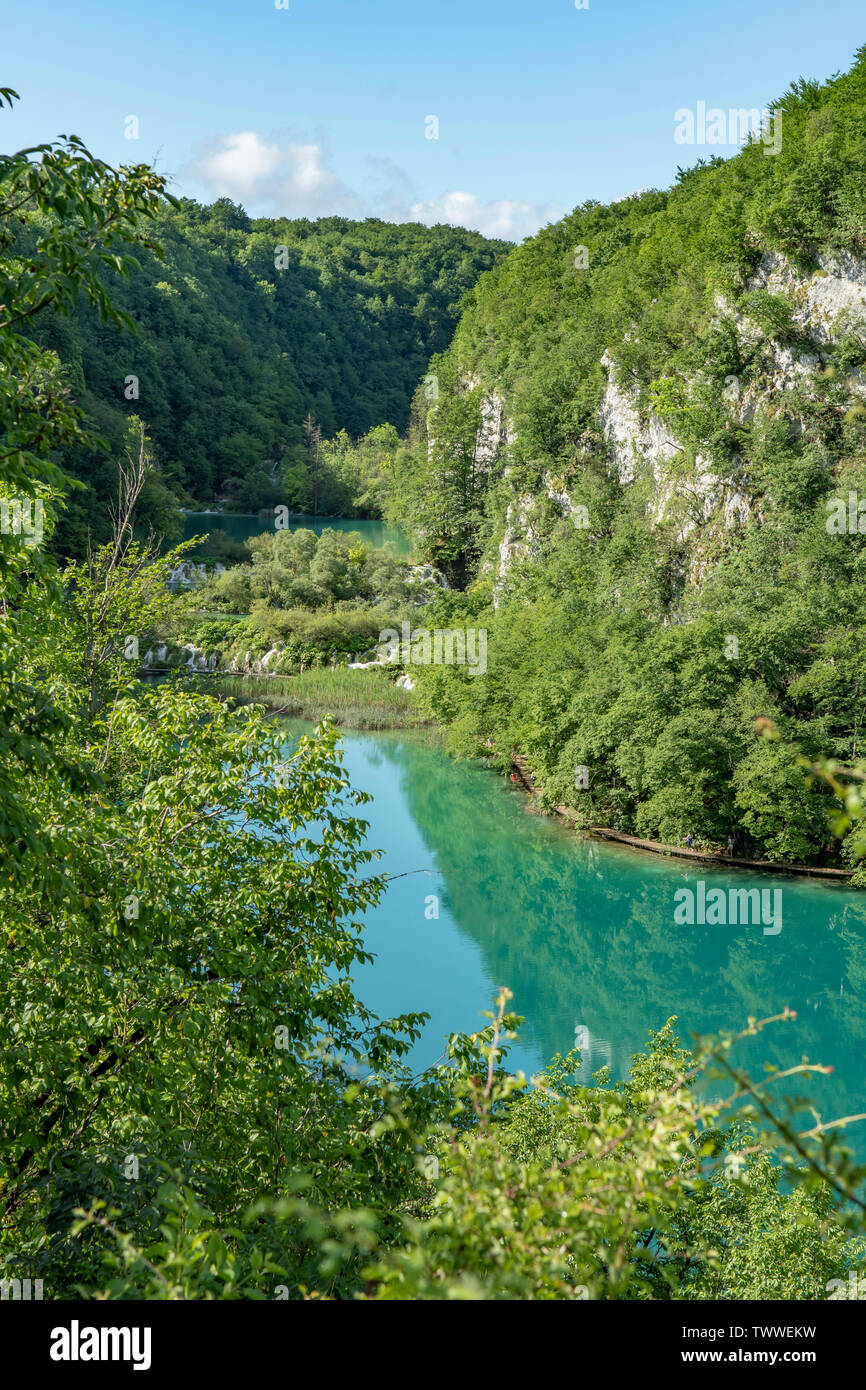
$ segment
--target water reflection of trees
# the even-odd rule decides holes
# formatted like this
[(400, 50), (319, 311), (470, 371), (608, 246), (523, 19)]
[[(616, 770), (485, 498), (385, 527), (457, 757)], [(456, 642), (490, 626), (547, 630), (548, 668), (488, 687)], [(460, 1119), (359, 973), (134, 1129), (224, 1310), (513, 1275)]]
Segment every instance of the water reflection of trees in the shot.
[(748, 1044), (740, 1055), (756, 1068), (764, 1060), (783, 1067), (805, 1056), (835, 1066), (834, 1075), (811, 1088), (823, 1115), (862, 1109), (862, 1062), (866, 1032), (866, 902), (850, 890), (795, 879), (754, 877), (759, 886), (783, 888), (783, 931), (777, 936), (764, 936), (760, 926), (676, 926), (673, 921), (674, 889), (701, 877), (723, 887), (744, 885), (744, 875), (710, 867), (695, 872), (670, 861), (576, 838), (568, 830), (528, 814), (523, 796), (504, 793), (487, 771), (449, 764), (436, 748), (384, 743), (385, 754), (408, 767), (407, 792), (413, 815), (445, 878), (449, 907), (460, 929), (479, 944), (490, 977), (513, 988), (517, 1010), (527, 1015), (527, 1035), (545, 1058), (574, 1044), (575, 1028), (587, 1030), (592, 1068), (608, 1063), (621, 1075), (633, 1051), (674, 1012), (683, 1034), (740, 1028), (750, 1014), (761, 1018), (789, 1006), (799, 1014), (794, 1024), (781, 1025)]

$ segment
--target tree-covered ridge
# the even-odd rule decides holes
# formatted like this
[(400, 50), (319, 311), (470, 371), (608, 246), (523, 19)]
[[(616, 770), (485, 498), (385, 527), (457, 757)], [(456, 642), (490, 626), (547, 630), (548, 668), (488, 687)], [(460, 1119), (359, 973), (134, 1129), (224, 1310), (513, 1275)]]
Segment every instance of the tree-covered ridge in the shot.
[[(448, 346), (463, 295), (508, 247), (461, 228), (327, 218), (317, 220), (253, 219), (225, 198), (205, 207), (186, 199), (158, 211), (154, 233), (163, 249), (162, 257), (142, 247), (138, 267), (115, 287), (116, 305), (136, 323), (137, 334), (122, 333), (82, 302), (69, 317), (54, 316), (38, 328), (39, 343), (58, 352), (75, 398), (111, 448), (111, 455), (79, 447), (65, 459), (69, 470), (89, 486), (72, 501), (59, 541), (64, 553), (79, 553), (88, 523), (99, 539), (107, 535), (106, 499), (116, 488), (116, 456), (122, 455), (126, 416), (134, 412), (145, 419), (165, 489), (178, 500), (211, 506), (215, 495), (225, 495), (241, 510), (283, 502), (282, 472), (304, 452), (313, 425), (325, 438), (344, 430), (355, 438), (386, 421), (404, 429), (413, 392), (430, 356)], [(159, 529), (170, 522), (164, 499), (153, 501), (152, 518)]]
[(866, 97), (866, 48), (862, 49), (850, 72), (825, 84), (800, 81), (773, 106), (780, 133), (780, 152), (755, 139), (734, 159), (712, 158), (680, 173), (672, 190), (648, 192), (605, 206), (590, 201), (517, 248), (473, 289), (455, 335), (452, 357), (465, 369), (477, 369), (509, 392), (509, 406), (520, 435), (519, 455), (533, 462), (555, 462), (581, 446), (584, 430), (597, 428), (597, 411), (606, 385), (605, 350), (613, 352), (624, 376), (642, 392), (642, 403), (650, 404), (652, 382), (664, 375), (689, 377), (707, 360), (717, 376), (737, 369), (724, 361), (724, 347), (712, 334), (719, 291), (735, 300), (744, 295), (767, 335), (783, 340), (791, 334), (784, 305), (744, 290), (764, 251), (774, 247), (802, 266), (816, 268), (822, 250), (866, 256), (866, 136), (862, 116)]
[(472, 680), (442, 669), (424, 676), (431, 707), (463, 751), (523, 750), (552, 802), (570, 804), (587, 823), (608, 824), (670, 842), (692, 832), (699, 842), (759, 857), (817, 862), (833, 856), (830, 826), (841, 805), (826, 778), (806, 784), (796, 757), (852, 762), (862, 755), (865, 549), (860, 530), (829, 526), (837, 498), (866, 497), (866, 49), (848, 73), (823, 85), (800, 81), (775, 105), (779, 152), (757, 139), (731, 160), (714, 159), (682, 174), (670, 192), (651, 192), (605, 207), (588, 204), (516, 249), (473, 290), (449, 351), (432, 364), (440, 396), (416, 396), (416, 455), (397, 470), (394, 507), (410, 518), (427, 557), (469, 581), (464, 620), (489, 629), (488, 674)]

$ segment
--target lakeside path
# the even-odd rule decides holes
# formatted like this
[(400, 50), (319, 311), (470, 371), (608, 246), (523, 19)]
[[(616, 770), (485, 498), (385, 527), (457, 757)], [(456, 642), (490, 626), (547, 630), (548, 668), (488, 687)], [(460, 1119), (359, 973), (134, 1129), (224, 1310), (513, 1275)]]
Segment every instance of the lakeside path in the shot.
[[(718, 865), (847, 881), (851, 876), (852, 870), (754, 860), (642, 839), (608, 827), (591, 826), (588, 831), (583, 827), (578, 827), (593, 836), (617, 842), (648, 852), (697, 860)], [(529, 794), (539, 798), (543, 795), (543, 789), (533, 781), (525, 756), (518, 754), (511, 754), (511, 763), (523, 787)], [(560, 819), (576, 827), (577, 817), (572, 809), (563, 805), (554, 808), (553, 813)]]

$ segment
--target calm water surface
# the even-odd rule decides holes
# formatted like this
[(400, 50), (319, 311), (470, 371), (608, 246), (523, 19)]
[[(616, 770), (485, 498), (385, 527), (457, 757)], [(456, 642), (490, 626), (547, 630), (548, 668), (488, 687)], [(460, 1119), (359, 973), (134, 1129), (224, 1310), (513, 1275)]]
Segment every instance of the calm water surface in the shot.
[[(765, 1060), (784, 1067), (807, 1058), (835, 1067), (832, 1076), (795, 1084), (796, 1094), (808, 1094), (826, 1119), (865, 1110), (864, 1047), (866, 1036), (866, 894), (806, 880), (694, 866), (614, 845), (582, 840), (564, 826), (531, 811), (526, 795), (482, 766), (452, 762), (438, 745), (411, 733), (343, 733), (344, 760), (351, 782), (374, 796), (362, 813), (370, 823), (368, 844), (383, 850), (382, 872), (411, 875), (391, 884), (382, 904), (366, 916), (367, 943), (377, 960), (354, 974), (360, 997), (382, 1017), (419, 1009), (432, 1016), (411, 1060), (420, 1067), (437, 1059), (449, 1031), (475, 1031), (499, 984), (512, 988), (514, 1009), (527, 1018), (520, 1044), (510, 1053), (511, 1066), (535, 1072), (553, 1055), (581, 1045), (584, 1078), (604, 1065), (619, 1079), (649, 1034), (675, 1014), (683, 1042), (696, 1033), (741, 1029), (750, 1015), (763, 1019), (789, 1006), (797, 1011), (797, 1022), (776, 1025), (739, 1049), (737, 1056), (757, 1074)], [(760, 926), (679, 926), (674, 923), (674, 892), (703, 878), (709, 886), (779, 888), (782, 893), (782, 932), (765, 937)], [(293, 740), (313, 727), (289, 720), (286, 734)], [(438, 897), (438, 920), (426, 917), (429, 894)], [(866, 1125), (850, 1137), (866, 1153)]]
[[(410, 540), (400, 531), (377, 520), (334, 518), (312, 518), (292, 515), (289, 519), (291, 530), (308, 529), (319, 535), (325, 529), (359, 532), (367, 544), (373, 548), (390, 548), (400, 557), (408, 557), (411, 550)], [(219, 529), (228, 533), (234, 541), (243, 542), (256, 535), (272, 532), (274, 528), (273, 515), (243, 514), (227, 514), (212, 512), (185, 512), (182, 539), (186, 540)]]

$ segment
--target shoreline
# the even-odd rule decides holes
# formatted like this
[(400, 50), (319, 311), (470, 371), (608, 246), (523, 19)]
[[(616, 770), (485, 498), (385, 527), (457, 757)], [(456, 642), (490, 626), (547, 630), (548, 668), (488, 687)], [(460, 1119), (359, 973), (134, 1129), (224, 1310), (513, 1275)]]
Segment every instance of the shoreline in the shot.
[[(571, 807), (560, 805), (542, 813), (552, 816), (588, 838), (622, 844), (628, 848), (665, 857), (673, 857), (740, 869), (822, 879), (845, 884), (853, 875), (854, 869), (832, 868), (747, 858), (649, 840), (604, 826), (576, 824), (577, 816)], [(290, 692), (282, 691), (275, 701), (275, 693), (259, 689), (257, 693), (222, 692), (218, 698), (231, 698), (244, 703), (264, 703), (274, 715), (317, 722), (324, 717), (329, 718), (336, 728), (352, 732), (442, 732), (436, 720), (414, 720), (409, 710), (403, 712), (408, 718), (394, 717), (395, 711), (373, 712), (360, 700), (357, 705), (338, 712), (327, 708), (317, 700), (293, 702)], [(273, 674), (230, 673), (219, 671), (184, 672), (198, 677), (227, 678), (243, 684), (281, 680), (290, 681), (295, 678)], [(523, 755), (511, 753), (510, 764), (524, 791), (536, 799), (543, 796), (543, 788), (533, 782), (527, 760)], [(166, 675), (179, 668), (150, 668), (139, 672), (139, 678), (155, 675)], [(271, 699), (256, 699), (256, 693), (261, 696), (271, 693)]]
[[(852, 877), (854, 870), (794, 864), (764, 860), (755, 860), (709, 851), (705, 851), (648, 840), (603, 826), (577, 826), (575, 813), (567, 806), (556, 806), (550, 814), (589, 837), (623, 844), (630, 848), (663, 856), (684, 858), (722, 866), (827, 879), (837, 882), (845, 882)], [(543, 789), (531, 780), (530, 770), (524, 755), (511, 754), (511, 766), (518, 776), (523, 789), (534, 797), (542, 797)]]

